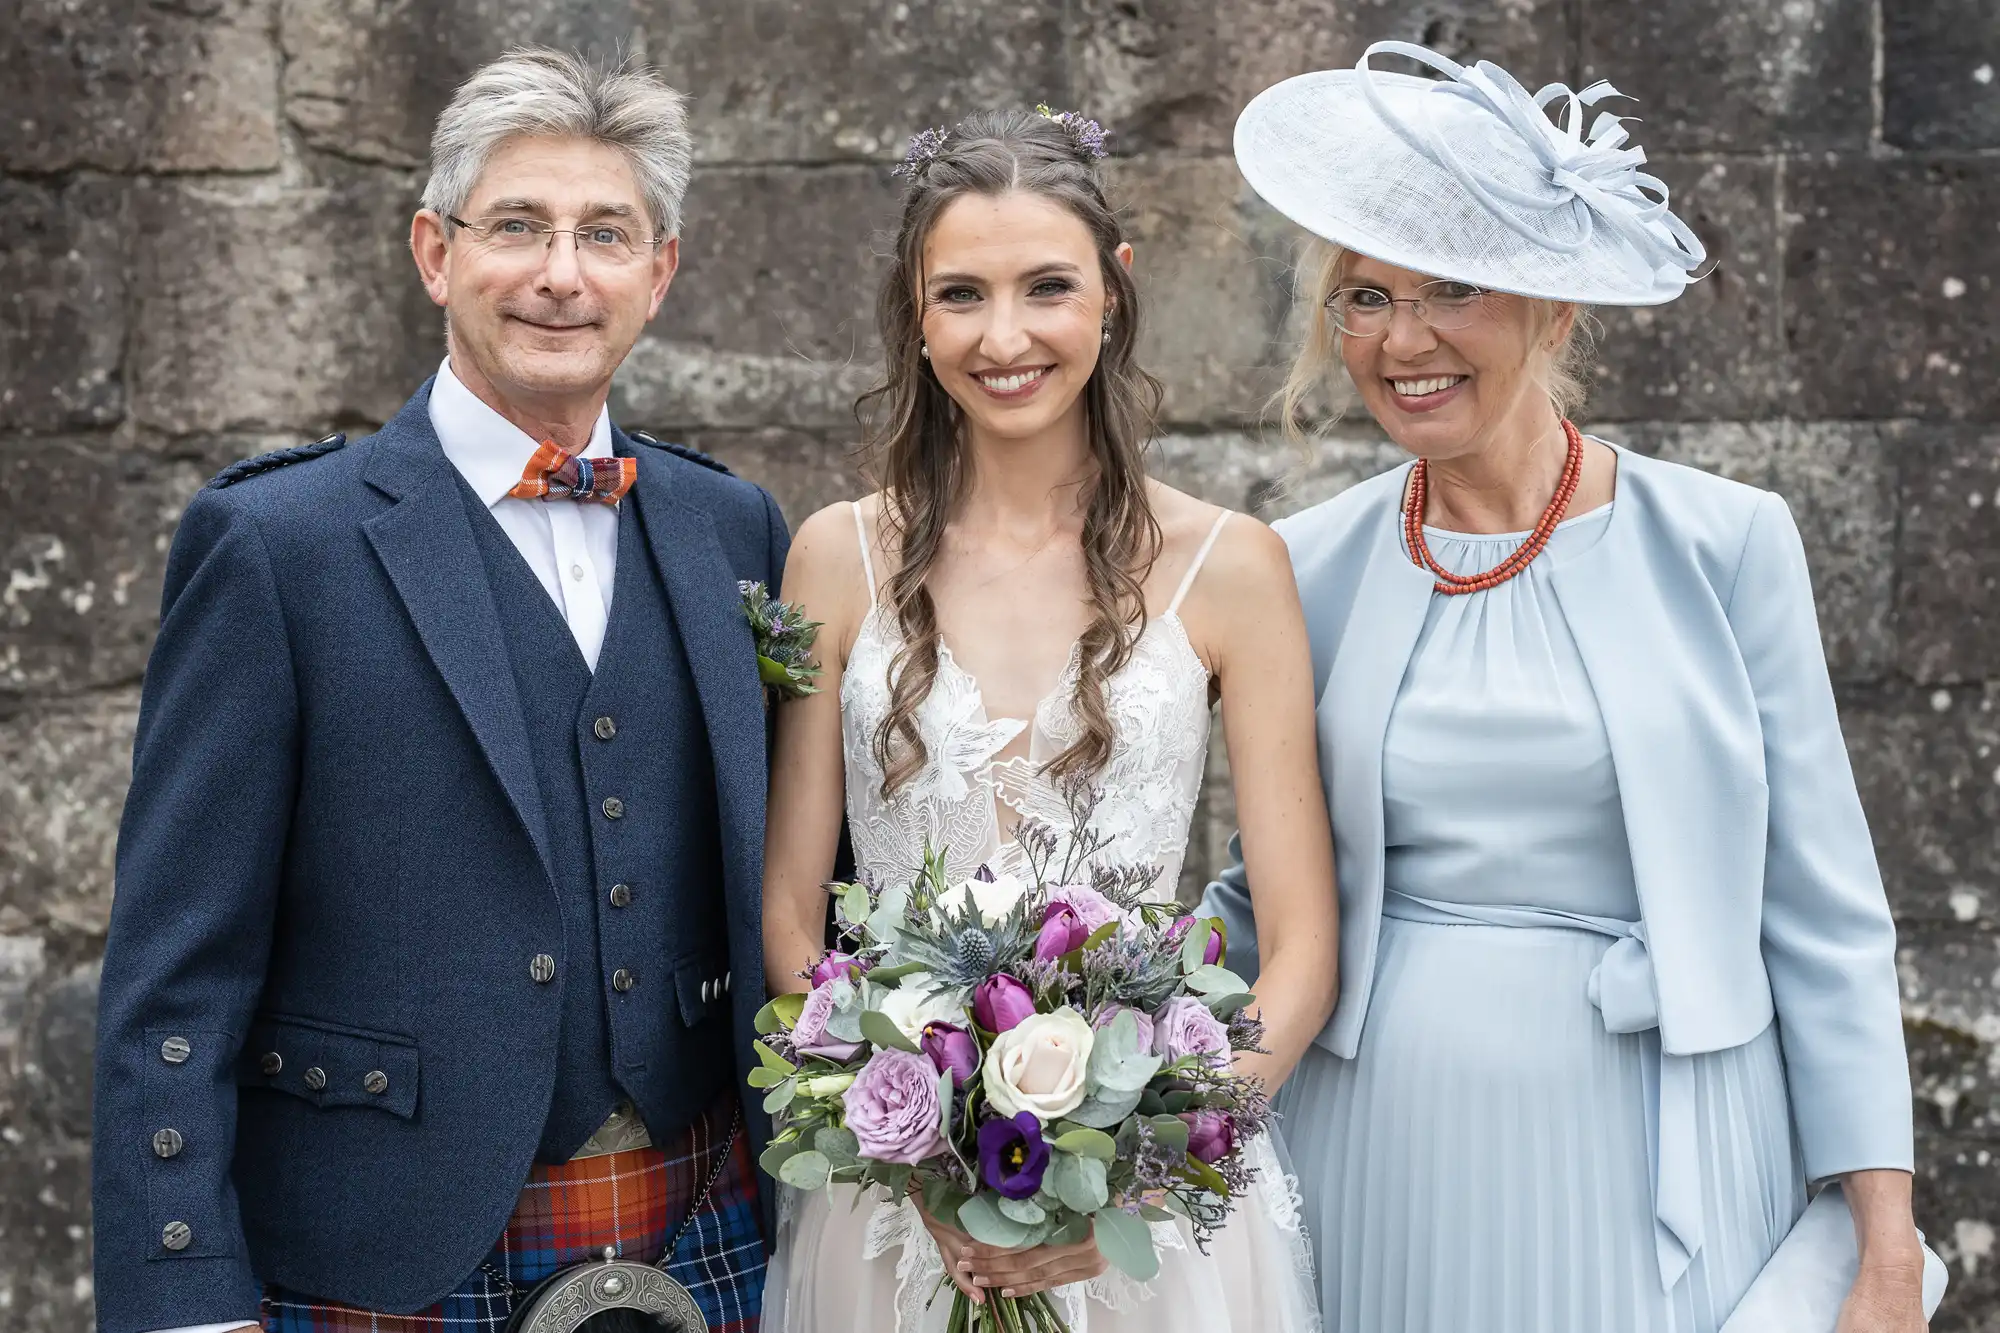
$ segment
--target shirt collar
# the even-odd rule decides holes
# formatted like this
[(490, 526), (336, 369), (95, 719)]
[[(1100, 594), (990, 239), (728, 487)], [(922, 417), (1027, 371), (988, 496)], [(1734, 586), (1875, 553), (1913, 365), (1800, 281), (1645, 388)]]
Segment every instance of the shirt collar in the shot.
[[(428, 404), (429, 417), (447, 458), (489, 509), (504, 498), (522, 476), (540, 443), (477, 397), (456, 377), (447, 358), (439, 368)], [(613, 457), (608, 409), (601, 409), (582, 455), (591, 458)]]

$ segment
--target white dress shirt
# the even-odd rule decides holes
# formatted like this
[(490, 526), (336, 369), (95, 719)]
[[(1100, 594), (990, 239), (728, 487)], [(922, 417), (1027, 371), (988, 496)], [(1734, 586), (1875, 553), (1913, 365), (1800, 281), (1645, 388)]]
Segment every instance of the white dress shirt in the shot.
[[(593, 671), (603, 642), (615, 579), (617, 540), (617, 507), (565, 499), (520, 499), (506, 494), (521, 478), (539, 443), (476, 397), (454, 376), (447, 358), (437, 375), (428, 407), (430, 419), (446, 455), (511, 539), (567, 622), (584, 659)], [(613, 456), (608, 411), (601, 411), (583, 456), (607, 459)], [(233, 1320), (157, 1331), (161, 1333), (228, 1333), (257, 1326), (256, 1321)]]
[[(428, 405), (429, 417), (447, 457), (502, 527), (564, 617), (588, 666), (594, 670), (602, 645), (615, 582), (617, 539), (617, 507), (596, 502), (511, 498), (507, 493), (519, 481), (540, 443), (475, 396), (456, 378), (447, 359), (439, 369)], [(592, 459), (613, 457), (608, 411), (601, 410), (582, 455)]]

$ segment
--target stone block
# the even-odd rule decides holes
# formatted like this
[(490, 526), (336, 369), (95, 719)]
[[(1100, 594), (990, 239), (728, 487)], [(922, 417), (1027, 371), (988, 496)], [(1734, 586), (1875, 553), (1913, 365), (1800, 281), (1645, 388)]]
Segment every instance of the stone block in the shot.
[(87, 1138), (91, 1121), (100, 960), (75, 965), (45, 989), (26, 1040), (24, 1061), (20, 1067), (31, 1112), (53, 1137)]
[(1843, 691), (1842, 716), (1847, 745), (1892, 905), (1905, 928), (1933, 928), (1963, 935), (1992, 928), (2000, 918), (2000, 681), (1977, 687), (1927, 689), (1900, 685)]
[(1780, 493), (1789, 505), (1806, 546), (1829, 668), (1837, 681), (1873, 681), (1895, 666), (1896, 644), (1893, 604), (1896, 590), (1899, 452), (1871, 423), (1623, 423), (1597, 432), (1639, 450)]
[(647, 53), (675, 84), (691, 94), (699, 157), (707, 162), (755, 162), (900, 157), (909, 136), (982, 109), (1066, 103), (1061, 5), (1001, 5), (972, 0), (850, 0), (837, 4), (801, 4), (788, 0), (638, 0)]
[(118, 823), (130, 777), (131, 742), (137, 718), (138, 690), (128, 689), (44, 702), (0, 719), (0, 826), (9, 832), (0, 849), (0, 935), (40, 934), (49, 939), (82, 943), (102, 937), (108, 924)]
[(16, 1122), (25, 1099), (22, 1072), (30, 1020), (33, 1012), (35, 997), (47, 970), (47, 951), (43, 940), (36, 935), (0, 935), (0, 1132), (12, 1128), (17, 1136), (23, 1134)]
[(1407, 461), (1409, 456), (1392, 443), (1357, 424), (1306, 444), (1295, 444), (1275, 432), (1170, 433), (1155, 442), (1150, 468), (1161, 480), (1208, 501), (1273, 522), (1329, 499), (1359, 482)]
[(1728, 0), (1683, 0), (1667, 6), (1651, 0), (1596, 0), (1582, 7), (1582, 80), (1607, 79), (1637, 103), (1613, 103), (1610, 109), (1644, 117), (1634, 136), (1651, 154), (1675, 152), (1860, 149), (1866, 146), (1875, 124), (1872, 100), (1874, 50), (1872, 0), (1805, 0), (1747, 5)]
[(204, 0), (173, 4), (144, 0), (16, 0), (0, 28), (0, 66), (10, 74), (0, 98), (0, 167), (15, 171), (49, 172), (83, 167), (115, 171), (259, 171), (277, 168), (280, 151), (277, 108), (278, 54), (273, 35), (274, 0)]
[(434, 122), (459, 84), (479, 66), (518, 44), (542, 44), (607, 59), (635, 45), (634, 19), (628, 4), (595, 4), (582, 0), (541, 0), (527, 5), (475, 0), (282, 0), (281, 38), (286, 60), (283, 82), (286, 115), (312, 145), (356, 159), (405, 166), (426, 164)]
[(276, 180), (202, 185), (165, 181), (144, 184), (134, 200), (138, 239), (133, 267), (137, 289), (129, 376), (135, 414), (148, 426), (177, 434), (259, 428), (296, 431), (303, 442), (328, 430), (386, 420), (443, 358), (442, 322), (421, 286), (406, 244), (417, 191), (408, 176), (333, 164), (322, 181), (285, 189)]
[(1888, 143), (1911, 149), (1971, 149), (2000, 147), (2000, 9), (1987, 0), (1883, 0), (1882, 13), (1884, 55), (1882, 80), (1883, 136)]
[(0, 187), (0, 293), (0, 429), (56, 430), (113, 423), (123, 415), (125, 400), (120, 374), (127, 333), (125, 256), (131, 239), (124, 185), (107, 180), (75, 181), (56, 186), (6, 179)]
[(1568, 75), (1571, 62), (1566, 5), (1557, 0), (1532, 0), (1498, 5), (1466, 0), (1278, 0), (1251, 5), (1217, 5), (1199, 0), (1083, 0), (1071, 6), (1073, 86), (1085, 110), (1105, 123), (1119, 152), (1168, 151), (1227, 154), (1236, 117), (1257, 93), (1282, 79), (1311, 70), (1352, 66), (1370, 42), (1392, 39), (1423, 43), (1462, 63), (1489, 58), (1512, 70), (1531, 88)]
[(1811, 418), (1958, 417), (1992, 419), (2000, 415), (2000, 380), (1990, 370), (2000, 359), (2000, 324), (1991, 317), (2000, 299), (2000, 256), (1993, 219), (2000, 214), (2000, 157), (1934, 161), (1855, 159), (1802, 160), (1786, 164), (1787, 231), (1783, 315), (1797, 386), (1794, 414)]
[(1779, 165), (1771, 160), (1732, 158), (1656, 159), (1645, 168), (1669, 184), (1671, 207), (1703, 241), (1714, 268), (1678, 300), (1660, 307), (1598, 308), (1592, 315), (1603, 326), (1589, 410), (1596, 419), (1759, 419), (1781, 414), (1789, 383), (1779, 311), (1781, 260), (1777, 192)]
[(852, 429), (851, 397), (878, 371), (873, 306), (897, 216), (898, 199), (885, 170), (874, 167), (840, 167), (814, 170), (732, 169), (698, 171), (690, 191), (680, 271), (659, 314), (620, 378), (621, 407), (628, 414), (664, 424)]
[(2000, 425), (1950, 425), (1939, 423), (1893, 423), (1887, 437), (1905, 458), (1900, 549), (1898, 553), (1896, 614), (1903, 670), (1918, 681), (1979, 681), (2000, 678)]
[[(225, 459), (180, 460), (117, 450), (99, 438), (66, 436), (53, 438), (0, 438), (0, 694), (67, 693), (138, 681), (157, 628), (161, 583), (171, 536), (187, 502)], [(233, 452), (263, 452), (253, 443)]]
[(738, 475), (764, 486), (776, 499), (789, 526), (795, 530), (810, 516), (830, 503), (858, 498), (869, 490), (860, 477), (852, 432), (837, 434), (778, 429), (750, 431), (696, 430), (679, 438), (723, 461)]
[(95, 1325), (89, 1221), (89, 1151), (74, 1144), (52, 1145), (30, 1142), (24, 1145), (0, 1144), (0, 1245), (5, 1245), (6, 1261), (0, 1268), (0, 1308), (12, 1333), (84, 1333)]

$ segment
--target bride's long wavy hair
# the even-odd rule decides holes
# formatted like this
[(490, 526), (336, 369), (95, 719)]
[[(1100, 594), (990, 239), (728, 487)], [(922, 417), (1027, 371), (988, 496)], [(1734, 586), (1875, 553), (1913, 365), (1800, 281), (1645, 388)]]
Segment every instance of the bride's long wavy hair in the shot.
[(1107, 340), (1082, 393), (1094, 473), (1088, 484), (1082, 537), (1092, 618), (1078, 644), (1079, 668), (1071, 704), (1082, 735), (1047, 765), (1058, 776), (1095, 774), (1111, 756), (1114, 730), (1104, 687), (1128, 659), (1145, 617), (1143, 586), (1163, 540), (1146, 493), (1144, 453), (1157, 425), (1161, 384), (1134, 363), (1141, 309), (1135, 285), (1116, 252), (1124, 238), (1093, 155), (1058, 122), (1028, 111), (999, 111), (974, 115), (951, 130), (935, 153), (916, 165), (904, 202), (891, 265), (880, 288), (876, 313), (884, 357), (884, 378), (857, 401), (866, 476), (883, 493), (887, 532), (900, 555), (885, 595), (898, 620), (901, 644), (891, 664), (891, 706), (873, 742), (886, 797), (922, 770), (928, 755), (915, 716), (935, 683), (939, 662), (938, 615), (926, 581), (969, 484), (963, 416), (921, 356), (923, 253), (928, 235), (947, 207), (962, 196), (1027, 192), (1060, 204), (1081, 220), (1091, 235), (1107, 294)]

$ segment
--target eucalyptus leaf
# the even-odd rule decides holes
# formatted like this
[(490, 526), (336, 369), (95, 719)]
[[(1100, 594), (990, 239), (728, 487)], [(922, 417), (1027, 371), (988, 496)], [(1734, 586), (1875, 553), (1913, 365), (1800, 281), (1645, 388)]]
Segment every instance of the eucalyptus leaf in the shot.
[(1146, 1222), (1119, 1209), (1107, 1207), (1094, 1215), (1096, 1244), (1106, 1260), (1137, 1281), (1149, 1281), (1158, 1274), (1159, 1259), (1153, 1245), (1149, 1228)]
[(1122, 923), (1118, 921), (1112, 921), (1104, 924), (1089, 934), (1083, 944), (1079, 947), (1081, 951), (1087, 951), (1095, 948), (1107, 940), (1118, 931)]
[(1060, 1152), (1109, 1161), (1116, 1157), (1116, 1145), (1112, 1138), (1097, 1128), (1079, 1127), (1062, 1133), (1052, 1141), (1052, 1146)]
[(782, 1030), (788, 1031), (794, 1027), (804, 1004), (805, 996), (803, 992), (788, 992), (774, 997), (759, 1010), (754, 1020), (755, 1031), (759, 1034), (770, 1034)]
[(867, 1177), (870, 1181), (883, 1187), (891, 1197), (900, 1198), (906, 1194), (913, 1168), (905, 1164), (870, 1162), (868, 1166)]
[(1061, 1221), (1048, 1237), (1045, 1243), (1060, 1245), (1073, 1245), (1089, 1239), (1092, 1233), (1092, 1218), (1086, 1215), (1071, 1213)]
[(923, 1208), (934, 1220), (947, 1225), (957, 1225), (956, 1219), (960, 1206), (969, 1196), (954, 1186), (949, 1178), (937, 1175), (925, 1183), (922, 1190)]
[(789, 1106), (797, 1095), (796, 1079), (787, 1079), (771, 1089), (764, 1098), (763, 1109), (767, 1114), (775, 1114)]
[(865, 1010), (860, 1014), (859, 1025), (862, 1036), (877, 1047), (916, 1053), (920, 1050), (916, 1043), (912, 1042), (892, 1020), (878, 1010)]
[(833, 1006), (826, 1019), (825, 1029), (828, 1035), (841, 1042), (858, 1042), (864, 1040), (859, 1021), (863, 1009), (860, 992), (846, 976), (841, 975), (830, 983)]
[(1255, 996), (1251, 993), (1238, 991), (1221, 994), (1213, 994), (1202, 996), (1203, 1002), (1217, 1018), (1225, 1019), (1254, 1002)]
[(856, 883), (848, 886), (840, 896), (839, 915), (848, 925), (862, 926), (871, 913), (873, 907), (867, 885)]
[(1078, 1213), (1091, 1213), (1105, 1206), (1108, 1196), (1105, 1164), (1102, 1160), (1059, 1153), (1052, 1160), (1050, 1169), (1059, 1199), (1066, 1208)]
[(826, 1156), (816, 1150), (808, 1149), (792, 1156), (784, 1162), (779, 1173), (779, 1178), (786, 1183), (805, 1191), (816, 1191), (827, 1186), (831, 1165)]
[(788, 1075), (797, 1072), (797, 1066), (786, 1060), (761, 1041), (753, 1044), (762, 1066), (778, 1073)]
[(906, 962), (901, 964), (875, 967), (867, 975), (870, 982), (879, 986), (890, 987), (907, 976), (926, 971), (922, 962)]
[(953, 1084), (951, 1070), (939, 1070), (937, 1094), (940, 1107), (940, 1135), (948, 1142), (950, 1141), (953, 1106)]
[(1140, 1218), (1147, 1222), (1170, 1222), (1182, 1214), (1169, 1209), (1149, 1204), (1141, 1203), (1139, 1210)]
[(958, 1227), (978, 1241), (1001, 1248), (1012, 1248), (1022, 1245), (1029, 1233), (1029, 1227), (1008, 1217), (999, 1210), (995, 1196), (981, 1193), (968, 1199), (958, 1209)]
[(1192, 973), (1204, 965), (1203, 955), (1208, 941), (1214, 932), (1213, 924), (1207, 918), (1195, 918), (1181, 944), (1180, 957), (1184, 972)]
[[(1086, 1086), (1099, 1098), (1115, 1093), (1137, 1092), (1145, 1087), (1161, 1064), (1159, 1056), (1139, 1051), (1136, 1021), (1130, 1009), (1121, 1011), (1109, 1026), (1099, 1031), (1093, 1044), (1086, 1072)], [(1070, 1118), (1096, 1128), (1104, 1128), (1104, 1124), (1072, 1114)]]
[(774, 1139), (759, 1156), (759, 1165), (766, 1173), (777, 1178), (785, 1161), (802, 1150), (802, 1145), (796, 1140)]
[(767, 1089), (772, 1087), (792, 1076), (769, 1068), (760, 1068), (749, 1071), (746, 1080), (752, 1088)]
[(1176, 1116), (1163, 1114), (1153, 1117), (1150, 1122), (1155, 1138), (1176, 1153), (1186, 1154), (1189, 1140), (1189, 1125)]
[(1025, 1226), (1036, 1226), (1046, 1219), (1046, 1211), (1031, 1198), (1017, 1199), (1001, 1197), (997, 1205), (999, 1211), (1006, 1217)]
[(1188, 973), (1185, 980), (1189, 989), (1199, 994), (1229, 994), (1249, 990), (1247, 984), (1234, 973), (1218, 965), (1205, 965)]
[(814, 1147), (837, 1168), (854, 1164), (859, 1158), (858, 1139), (849, 1129), (829, 1125), (819, 1128), (814, 1135)]
[(1138, 1106), (1142, 1093), (1138, 1091), (1126, 1092), (1108, 1092), (1090, 1096), (1071, 1113), (1069, 1119), (1083, 1126), (1101, 1130), (1113, 1129), (1126, 1119)]

